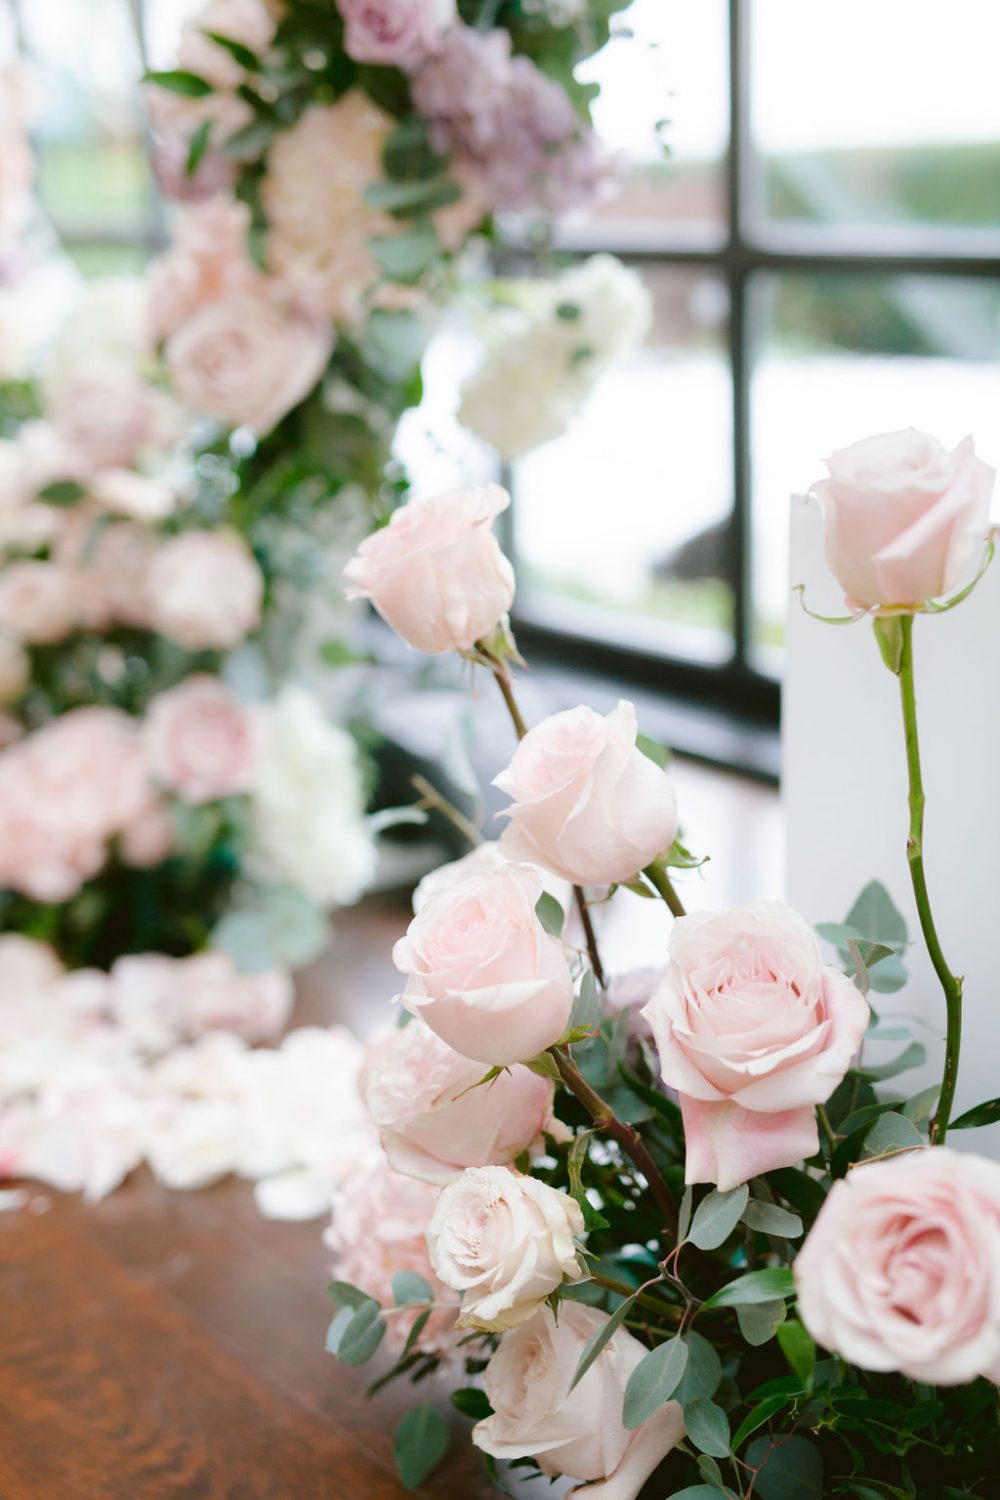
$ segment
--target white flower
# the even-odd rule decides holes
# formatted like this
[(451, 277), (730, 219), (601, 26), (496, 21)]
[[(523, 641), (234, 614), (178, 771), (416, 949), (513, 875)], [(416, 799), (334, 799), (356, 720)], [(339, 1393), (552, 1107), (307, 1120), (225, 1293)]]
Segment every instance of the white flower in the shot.
[(470, 1168), (442, 1190), (427, 1235), (431, 1264), (443, 1283), (464, 1294), (459, 1326), (502, 1332), (524, 1322), (565, 1279), (578, 1280), (583, 1274), (574, 1237), (584, 1234), (584, 1219), (578, 1204), (567, 1194), (501, 1165)]
[(264, 745), (253, 801), (258, 853), (262, 863), (276, 875), (299, 887), (316, 905), (349, 904), (357, 899), (373, 875), (375, 859), (374, 847), (364, 819), (362, 784), (356, 744), (346, 732), (327, 720), (315, 698), (299, 686), (285, 687), (269, 710), (265, 726)]
[(608, 368), (631, 353), (643, 340), (652, 324), (652, 297), (639, 276), (608, 254), (596, 255), (552, 281), (514, 288), (521, 305), (497, 314), (486, 335), (487, 353), (481, 366), (464, 385), (458, 416), (464, 425), (491, 444), (508, 461), (562, 435)]

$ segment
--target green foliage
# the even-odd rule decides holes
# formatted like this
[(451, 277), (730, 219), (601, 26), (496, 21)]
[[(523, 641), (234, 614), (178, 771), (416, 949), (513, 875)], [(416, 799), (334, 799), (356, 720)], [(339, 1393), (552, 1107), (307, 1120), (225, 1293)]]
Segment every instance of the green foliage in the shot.
[(688, 1350), (682, 1338), (674, 1337), (660, 1344), (642, 1359), (629, 1376), (625, 1393), (623, 1420), (626, 1428), (634, 1429), (650, 1418), (663, 1404), (674, 1396), (686, 1369)]
[(715, 1188), (704, 1197), (695, 1210), (688, 1236), (692, 1243), (703, 1250), (716, 1249), (726, 1241), (739, 1222), (748, 1204), (749, 1192), (748, 1185), (744, 1184), (728, 1192), (720, 1192)]
[(772, 1267), (748, 1273), (722, 1287), (705, 1300), (703, 1309), (743, 1306), (767, 1302), (794, 1294), (794, 1284), (791, 1271), (784, 1267)]
[(1000, 1097), (985, 1102), (969, 1110), (950, 1122), (949, 1130), (975, 1128), (1000, 1122)]
[(600, 1354), (618, 1328), (623, 1322), (635, 1303), (635, 1297), (631, 1296), (624, 1299), (609, 1317), (606, 1323), (602, 1323), (588, 1341), (581, 1354), (569, 1388), (571, 1392), (580, 1381)]
[(817, 932), (836, 947), (845, 972), (857, 973), (857, 966), (849, 945), (854, 943), (867, 970), (870, 988), (881, 993), (891, 993), (901, 989), (906, 982), (907, 975), (901, 956), (907, 946), (908, 938), (905, 920), (894, 904), (888, 892), (879, 881), (871, 881), (861, 892), (844, 921), (840, 923), (818, 923)]
[(757, 1438), (747, 1450), (746, 1461), (756, 1469), (755, 1489), (764, 1500), (824, 1500), (824, 1469), (821, 1455), (816, 1445), (804, 1437), (794, 1434), (774, 1441), (769, 1438)]
[(684, 1419), (688, 1438), (702, 1453), (718, 1458), (728, 1457), (730, 1451), (730, 1431), (728, 1418), (723, 1410), (708, 1398), (701, 1397), (684, 1407)]
[(417, 1488), (437, 1466), (446, 1454), (449, 1444), (448, 1424), (432, 1405), (425, 1403), (406, 1413), (396, 1428), (394, 1448), (398, 1471), (404, 1487), (409, 1490)]
[(187, 70), (175, 69), (146, 73), (144, 81), (171, 92), (190, 98), (203, 98), (213, 93), (213, 86), (203, 78)]
[(548, 891), (543, 891), (538, 900), (535, 907), (536, 914), (544, 930), (549, 934), (557, 937), (561, 936), (565, 920), (565, 914), (559, 902)]

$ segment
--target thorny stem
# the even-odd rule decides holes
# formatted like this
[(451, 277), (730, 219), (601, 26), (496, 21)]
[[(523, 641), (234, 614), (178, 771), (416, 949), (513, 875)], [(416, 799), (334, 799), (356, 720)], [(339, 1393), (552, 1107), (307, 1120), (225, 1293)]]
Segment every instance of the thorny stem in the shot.
[(452, 823), (475, 848), (483, 842), (481, 831), (465, 815), (422, 775), (413, 775), (410, 782), (420, 795), (421, 802), (418, 806), (434, 808)]
[(930, 1129), (930, 1142), (939, 1144), (945, 1141), (956, 1087), (961, 1043), (963, 979), (952, 972), (944, 956), (933, 916), (924, 868), (923, 847), (923, 826), (925, 802), (919, 749), (912, 644), (913, 616), (901, 616), (901, 647), (898, 672), (905, 737), (910, 818), (907, 853), (911, 881), (925, 945), (944, 994), (947, 1020), (945, 1058), (940, 1099)]
[(666, 1227), (672, 1235), (676, 1236), (678, 1212), (674, 1198), (650, 1152), (633, 1126), (618, 1119), (611, 1108), (587, 1082), (565, 1052), (556, 1046), (549, 1050), (558, 1067), (563, 1083), (585, 1107), (599, 1129), (614, 1139), (645, 1179)]
[(602, 989), (606, 987), (605, 976), (597, 944), (596, 937), (584, 891), (580, 886), (574, 884), (573, 891), (583, 928), (588, 955), (595, 978)]

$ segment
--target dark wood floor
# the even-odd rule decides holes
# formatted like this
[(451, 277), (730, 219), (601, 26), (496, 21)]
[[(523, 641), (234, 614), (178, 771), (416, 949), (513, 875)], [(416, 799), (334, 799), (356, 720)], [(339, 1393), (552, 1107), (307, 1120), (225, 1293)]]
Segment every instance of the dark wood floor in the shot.
[[(410, 1392), (390, 1388), (371, 1403), (364, 1398), (364, 1373), (339, 1366), (322, 1348), (330, 1307), (324, 1289), (328, 1258), (317, 1224), (270, 1223), (258, 1217), (247, 1184), (232, 1181), (197, 1193), (167, 1192), (144, 1171), (99, 1206), (38, 1192), (35, 1208), (0, 1216), (0, 1500), (310, 1500), (402, 1500), (392, 1458), (392, 1430)], [(699, 906), (776, 894), (777, 809), (773, 795), (690, 767), (681, 783), (693, 845), (716, 854)], [(343, 917), (332, 954), (306, 977), (296, 1021), (339, 1020), (368, 1031), (395, 987), (388, 949), (407, 919), (400, 903), (373, 902)], [(614, 968), (650, 963), (662, 950), (663, 918), (654, 903), (636, 901), (607, 934)], [(477, 1455), (461, 1437), (468, 1424), (454, 1416), (456, 1439), (448, 1463), (419, 1493), (442, 1500), (478, 1500), (492, 1493)]]

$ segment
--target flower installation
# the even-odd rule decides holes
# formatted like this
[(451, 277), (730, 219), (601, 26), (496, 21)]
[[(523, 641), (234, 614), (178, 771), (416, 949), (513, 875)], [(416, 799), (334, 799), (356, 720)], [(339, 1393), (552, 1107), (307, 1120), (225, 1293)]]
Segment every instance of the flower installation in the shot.
[[(398, 1022), (369, 1046), (360, 1088), (383, 1154), (339, 1191), (328, 1241), (335, 1256), (328, 1349), (352, 1367), (382, 1356), (373, 1388), (440, 1369), (492, 1473), (570, 1479), (582, 1500), (635, 1500), (640, 1492), (682, 1500), (967, 1499), (992, 1494), (1000, 1467), (1000, 1166), (952, 1148), (952, 1134), (1000, 1119), (1000, 1100), (954, 1115), (962, 984), (941, 952), (923, 863), (923, 804), (913, 673), (914, 620), (960, 602), (973, 559), (988, 543), (991, 472), (967, 441), (951, 454), (922, 433), (881, 436), (834, 455), (816, 492), (825, 513), (828, 558), (856, 617), (871, 615), (884, 661), (899, 680), (912, 822), (906, 849), (922, 934), (942, 987), (946, 1044), (941, 1083), (910, 1097), (897, 1080), (924, 1055), (915, 1041), (886, 1065), (866, 1058), (866, 1043), (907, 1034), (881, 1025), (871, 998), (905, 983), (906, 925), (882, 886), (869, 883), (845, 921), (813, 930), (795, 910), (770, 898), (728, 911), (686, 911), (680, 883), (696, 862), (678, 839), (678, 806), (663, 754), (641, 736), (630, 703), (602, 716), (583, 705), (528, 726), (517, 703), (516, 652), (507, 617), (515, 582), (489, 526), (508, 500), (496, 487), (411, 501), (359, 547), (347, 580), (416, 649), (457, 653), (493, 676), (509, 711), (516, 748), (494, 783), (505, 800), (501, 834), (421, 883), (409, 928), (395, 946)], [(601, 961), (597, 914), (609, 900), (663, 902), (663, 969), (609, 978)], [(449, 1424), (426, 1400), (404, 1415), (395, 1438), (405, 1485), (417, 1486), (448, 1450)]]

